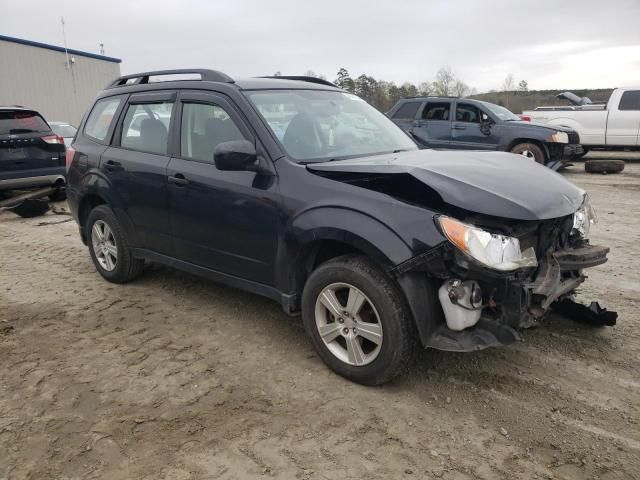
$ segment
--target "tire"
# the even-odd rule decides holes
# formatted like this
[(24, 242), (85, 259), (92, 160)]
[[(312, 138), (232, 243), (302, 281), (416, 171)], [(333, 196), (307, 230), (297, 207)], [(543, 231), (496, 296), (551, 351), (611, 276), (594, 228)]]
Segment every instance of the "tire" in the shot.
[[(417, 335), (408, 306), (398, 288), (389, 277), (365, 257), (357, 255), (346, 255), (327, 261), (312, 272), (304, 288), (302, 298), (302, 312), (304, 326), (317, 352), (326, 365), (336, 373), (354, 382), (366, 385), (378, 385), (387, 382), (405, 372), (411, 364), (417, 341)], [(321, 302), (320, 295), (333, 290), (334, 297), (345, 311), (339, 312), (342, 317), (335, 316), (325, 307), (326, 297)], [(349, 307), (350, 294), (363, 300), (359, 309), (351, 309), (356, 315), (344, 313)], [(325, 341), (320, 333), (321, 327), (325, 332)], [(356, 348), (352, 342), (356, 342), (360, 347)], [(378, 343), (371, 342), (370, 338), (375, 339)]]
[(23, 218), (31, 218), (41, 216), (45, 214), (49, 209), (48, 201), (44, 200), (30, 199), (24, 201), (18, 205), (10, 209), (13, 212)]
[(625, 162), (622, 160), (586, 160), (585, 163), (585, 171), (589, 173), (619, 173), (623, 171), (625, 167)]
[(51, 194), (49, 196), (50, 201), (55, 202), (59, 202), (64, 201), (67, 199), (66, 190), (63, 188), (57, 190)]
[(535, 144), (526, 142), (518, 144), (511, 148), (510, 152), (515, 154), (519, 154), (531, 159), (540, 164), (543, 165), (546, 163), (546, 156), (542, 148)]
[[(144, 268), (144, 260), (133, 258), (130, 246), (123, 229), (112, 210), (107, 205), (99, 205), (90, 212), (87, 223), (87, 241), (91, 258), (97, 271), (108, 281), (114, 283), (126, 283), (139, 276)], [(94, 228), (101, 232), (104, 240), (100, 240), (100, 236), (94, 232)]]

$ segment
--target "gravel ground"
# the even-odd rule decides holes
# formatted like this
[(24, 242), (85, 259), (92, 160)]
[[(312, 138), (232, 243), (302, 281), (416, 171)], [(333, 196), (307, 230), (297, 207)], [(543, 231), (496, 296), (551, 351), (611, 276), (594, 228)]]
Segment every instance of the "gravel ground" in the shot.
[(601, 221), (592, 234), (593, 242), (611, 246), (610, 262), (593, 270), (579, 297), (585, 301), (596, 299), (620, 313), (619, 326), (601, 329), (588, 328), (555, 315), (545, 320), (545, 327), (526, 332), (523, 343), (466, 355), (423, 350), (409, 375), (380, 388), (359, 387), (331, 373), (315, 355), (298, 319), (287, 317), (276, 303), (166, 268), (151, 266), (142, 278), (126, 286), (111, 285), (98, 277), (78, 236), (75, 223), (60, 214), (25, 220), (8, 213), (0, 214), (0, 478), (229, 479), (260, 478), (297, 479), (374, 478), (513, 479), (640, 479), (640, 261), (640, 163), (629, 163), (621, 175), (586, 175), (580, 163), (566, 172), (567, 178), (587, 189)]

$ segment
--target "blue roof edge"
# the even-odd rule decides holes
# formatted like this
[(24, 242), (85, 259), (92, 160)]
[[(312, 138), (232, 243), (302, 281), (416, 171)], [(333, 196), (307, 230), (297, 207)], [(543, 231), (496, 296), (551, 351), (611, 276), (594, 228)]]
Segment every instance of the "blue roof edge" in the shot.
[[(64, 53), (65, 51), (64, 47), (23, 39), (2, 35), (0, 35), (0, 40), (41, 48), (47, 49)], [(121, 63), (123, 60), (116, 58), (72, 49), (66, 49), (66, 51), (70, 54), (92, 58), (115, 63)]]

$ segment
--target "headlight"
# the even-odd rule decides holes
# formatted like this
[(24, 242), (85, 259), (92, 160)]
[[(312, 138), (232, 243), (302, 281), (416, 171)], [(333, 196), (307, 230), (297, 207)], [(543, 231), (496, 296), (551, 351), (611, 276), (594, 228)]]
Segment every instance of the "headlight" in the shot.
[(573, 226), (571, 234), (577, 234), (584, 238), (588, 238), (591, 225), (597, 224), (597, 218), (594, 210), (590, 205), (588, 196), (586, 196), (583, 205), (573, 214)]
[(555, 133), (551, 135), (552, 142), (559, 143), (569, 143), (569, 141), (568, 134), (564, 132), (560, 132), (556, 131)]
[(484, 265), (490, 268), (502, 271), (509, 271), (525, 267), (536, 267), (537, 263), (535, 252), (533, 248), (529, 248), (521, 253), (519, 239), (491, 233), (476, 227), (446, 216), (438, 216), (437, 220), (443, 232), (450, 242), (467, 255)]

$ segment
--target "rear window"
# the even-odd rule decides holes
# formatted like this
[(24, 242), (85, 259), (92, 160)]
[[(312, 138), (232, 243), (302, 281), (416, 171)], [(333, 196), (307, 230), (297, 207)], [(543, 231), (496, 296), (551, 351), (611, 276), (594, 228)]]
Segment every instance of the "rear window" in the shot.
[(635, 91), (628, 91), (624, 92), (621, 98), (619, 105), (619, 110), (640, 110), (640, 89)]
[(49, 127), (42, 117), (38, 113), (31, 111), (17, 111), (10, 110), (6, 111), (0, 111), (0, 135), (28, 133), (33, 132), (46, 132), (50, 130)]
[(394, 119), (414, 119), (420, 104), (419, 102), (407, 102), (398, 109), (393, 116)]
[(110, 127), (114, 119), (114, 115), (118, 108), (122, 100), (122, 97), (110, 97), (97, 101), (91, 112), (84, 128), (84, 134), (99, 141), (103, 141), (105, 140)]

